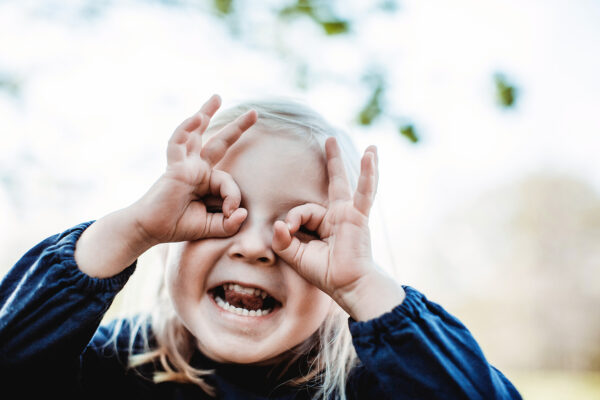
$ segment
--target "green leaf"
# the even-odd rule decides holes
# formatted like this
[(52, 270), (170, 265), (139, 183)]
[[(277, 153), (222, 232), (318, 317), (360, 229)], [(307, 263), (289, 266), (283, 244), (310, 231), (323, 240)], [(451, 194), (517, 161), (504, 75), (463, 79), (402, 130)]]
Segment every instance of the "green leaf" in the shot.
[(229, 15), (233, 10), (233, 0), (214, 0), (213, 4), (215, 9), (222, 14), (227, 15)]
[(494, 77), (496, 89), (496, 97), (498, 102), (502, 107), (509, 108), (515, 105), (516, 98), (516, 93), (517, 91), (515, 87), (509, 83), (504, 75), (497, 73)]
[(340, 34), (347, 33), (349, 29), (349, 23), (346, 21), (338, 20), (336, 21), (320, 21), (319, 23), (323, 28), (327, 35), (335, 35)]
[(383, 86), (380, 82), (375, 88), (372, 94), (367, 103), (359, 113), (358, 120), (358, 124), (365, 126), (369, 125), (380, 115), (382, 111), (381, 104), (381, 97), (383, 93)]
[(315, 16), (314, 8), (310, 0), (298, 0), (296, 4), (286, 7), (280, 10), (279, 13), (280, 16), (289, 16), (301, 14), (307, 15), (313, 17)]
[(288, 17), (302, 15), (310, 17), (313, 21), (321, 26), (327, 35), (335, 35), (348, 32), (349, 28), (350, 22), (339, 19), (333, 15), (326, 3), (319, 3), (315, 4), (312, 0), (298, 0), (295, 4), (285, 7), (278, 12), (279, 17)]
[(399, 129), (400, 134), (401, 134), (407, 138), (413, 143), (417, 143), (419, 140), (419, 138), (416, 133), (415, 130), (414, 126), (412, 124), (408, 124), (408, 125), (401, 126)]

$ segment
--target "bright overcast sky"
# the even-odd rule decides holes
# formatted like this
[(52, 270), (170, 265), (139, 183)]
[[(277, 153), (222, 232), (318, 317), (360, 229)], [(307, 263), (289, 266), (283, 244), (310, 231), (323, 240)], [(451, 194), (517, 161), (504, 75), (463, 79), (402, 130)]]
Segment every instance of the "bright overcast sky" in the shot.
[[(424, 141), (415, 147), (396, 133), (395, 126), (382, 123), (363, 133), (349, 124), (364, 101), (365, 91), (324, 80), (302, 93), (294, 87), (289, 66), (274, 53), (231, 38), (225, 26), (209, 16), (136, 1), (115, 2), (104, 15), (87, 20), (39, 6), (40, 2), (10, 1), (0, 2), (0, 72), (22, 78), (23, 86), (17, 99), (0, 90), (0, 174), (0, 219), (4, 228), (0, 234), (0, 261), (13, 262), (19, 254), (45, 236), (127, 205), (141, 195), (164, 169), (164, 147), (172, 130), (214, 92), (221, 94), (226, 104), (244, 97), (265, 94), (295, 95), (306, 99), (338, 125), (348, 127), (361, 149), (372, 143), (379, 145), (381, 162), (380, 204), (397, 260), (406, 256), (407, 247), (436, 227), (439, 218), (491, 188), (540, 171), (568, 172), (587, 180), (600, 190), (600, 73), (600, 2), (596, 1), (402, 1), (397, 14), (363, 19), (352, 44), (335, 39), (325, 52), (321, 44), (325, 39), (309, 21), (295, 23), (289, 34), (297, 44), (296, 53), (318, 61), (324, 69), (338, 70), (341, 77), (349, 77), (375, 62), (386, 66), (390, 85), (386, 98), (391, 108), (413, 120)], [(503, 71), (519, 89), (516, 108), (504, 111), (495, 105), (492, 75)], [(361, 6), (354, 2), (346, 13), (361, 13)]]

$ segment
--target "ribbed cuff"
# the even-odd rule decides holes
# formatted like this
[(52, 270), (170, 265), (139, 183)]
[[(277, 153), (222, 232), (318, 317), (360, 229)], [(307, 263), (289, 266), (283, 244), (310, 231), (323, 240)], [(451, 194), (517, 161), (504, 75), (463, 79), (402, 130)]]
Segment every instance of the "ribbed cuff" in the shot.
[(58, 241), (49, 251), (53, 251), (55, 255), (58, 259), (56, 264), (62, 266), (65, 279), (84, 290), (96, 293), (101, 292), (111, 292), (115, 293), (122, 289), (135, 269), (137, 260), (115, 276), (104, 278), (91, 277), (80, 270), (74, 258), (74, 253), (77, 241), (81, 235), (94, 221), (90, 221), (78, 225), (60, 234)]
[(370, 320), (364, 321), (356, 321), (350, 317), (348, 322), (351, 334), (355, 338), (364, 336), (366, 337), (388, 331), (392, 327), (398, 327), (403, 323), (409, 321), (414, 321), (421, 313), (423, 308), (427, 301), (424, 295), (412, 287), (403, 285), (406, 296), (403, 302), (390, 311)]

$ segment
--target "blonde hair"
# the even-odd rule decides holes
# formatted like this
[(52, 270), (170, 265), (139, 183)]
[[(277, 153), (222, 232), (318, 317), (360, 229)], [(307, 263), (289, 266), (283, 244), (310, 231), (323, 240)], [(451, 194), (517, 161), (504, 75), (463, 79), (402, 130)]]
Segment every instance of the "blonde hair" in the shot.
[[(158, 302), (146, 318), (129, 319), (130, 338), (129, 343), (129, 367), (136, 368), (151, 362), (161, 367), (153, 375), (152, 379), (156, 382), (174, 381), (196, 384), (213, 397), (216, 390), (205, 380), (215, 371), (198, 369), (189, 364), (196, 347), (196, 340), (180, 321), (169, 299), (163, 282), (159, 288)], [(333, 301), (328, 315), (315, 334), (294, 348), (286, 352), (287, 358), (278, 378), (302, 357), (308, 355), (305, 374), (286, 381), (281, 384), (299, 387), (309, 387), (315, 391), (314, 399), (346, 398), (345, 391), (348, 375), (358, 360), (353, 345), (347, 322), (348, 314)], [(248, 110), (253, 109), (259, 113), (256, 127), (279, 133), (305, 136), (309, 142), (316, 143), (324, 150), (325, 138), (335, 136), (342, 152), (350, 185), (355, 188), (358, 177), (358, 155), (348, 134), (329, 125), (322, 116), (301, 102), (284, 98), (274, 98), (268, 100), (246, 101), (216, 114), (205, 134), (208, 137), (223, 126)], [(156, 346), (150, 346), (149, 340), (152, 335)], [(119, 329), (115, 329), (114, 344)], [(141, 349), (136, 343), (142, 340)]]

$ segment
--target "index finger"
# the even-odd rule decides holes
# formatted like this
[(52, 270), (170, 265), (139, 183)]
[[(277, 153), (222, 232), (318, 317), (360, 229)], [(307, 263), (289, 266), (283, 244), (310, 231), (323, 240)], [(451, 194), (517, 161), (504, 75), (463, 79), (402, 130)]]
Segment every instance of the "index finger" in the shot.
[(329, 181), (328, 193), (330, 202), (338, 200), (347, 200), (351, 199), (351, 195), (350, 186), (339, 147), (335, 138), (330, 136), (326, 141), (325, 146), (327, 161), (327, 166)]
[(202, 119), (204, 124), (200, 130), (201, 134), (205, 130), (207, 125), (210, 120), (214, 115), (221, 105), (221, 99), (218, 94), (214, 94), (203, 104), (198, 113), (207, 117)]
[(215, 165), (225, 154), (230, 146), (238, 140), (241, 135), (257, 121), (257, 114), (255, 110), (250, 110), (229, 123), (224, 127), (204, 145), (200, 153), (201, 157), (207, 161), (211, 165)]
[(193, 117), (196, 121), (196, 123), (187, 125), (184, 131), (188, 134), (186, 146), (188, 153), (198, 153), (202, 147), (202, 135), (206, 130), (211, 119), (219, 108), (221, 104), (221, 99), (219, 95), (215, 94), (205, 102), (197, 113)]

